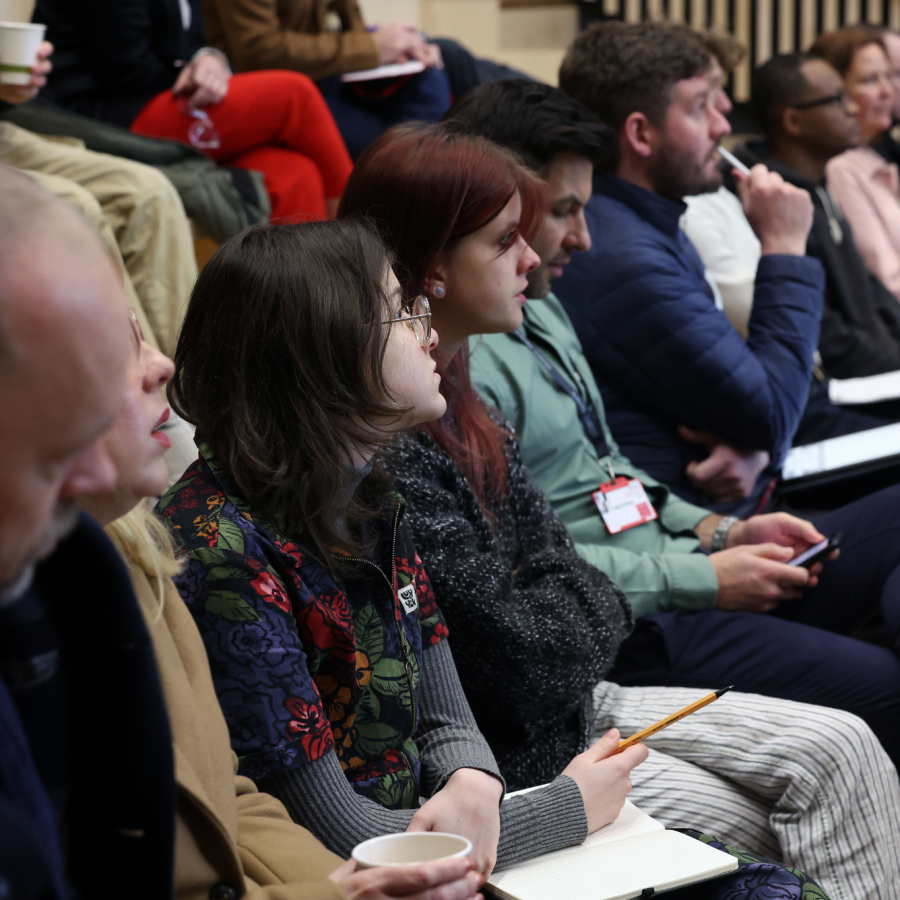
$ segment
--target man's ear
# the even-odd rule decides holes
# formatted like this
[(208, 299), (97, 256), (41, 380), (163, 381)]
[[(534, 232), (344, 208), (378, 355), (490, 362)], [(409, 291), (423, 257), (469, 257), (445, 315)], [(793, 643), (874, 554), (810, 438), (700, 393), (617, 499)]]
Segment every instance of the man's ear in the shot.
[(643, 112), (633, 112), (627, 117), (621, 131), (620, 144), (624, 145), (622, 149), (626, 147), (634, 154), (645, 159), (649, 157), (656, 148), (658, 143), (657, 137), (658, 131)]
[(803, 132), (800, 111), (792, 107), (788, 107), (782, 111), (781, 118), (781, 125), (782, 129), (787, 136), (794, 138), (800, 137)]

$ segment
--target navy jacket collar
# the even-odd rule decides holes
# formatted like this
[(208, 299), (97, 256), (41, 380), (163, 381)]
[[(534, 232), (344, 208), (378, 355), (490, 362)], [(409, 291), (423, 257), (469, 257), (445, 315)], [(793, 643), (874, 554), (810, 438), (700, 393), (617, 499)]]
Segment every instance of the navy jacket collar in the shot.
[(644, 219), (670, 237), (677, 238), (680, 226), (680, 219), (687, 207), (683, 202), (671, 200), (626, 181), (613, 173), (595, 172), (593, 179), (593, 192), (613, 198), (628, 206)]

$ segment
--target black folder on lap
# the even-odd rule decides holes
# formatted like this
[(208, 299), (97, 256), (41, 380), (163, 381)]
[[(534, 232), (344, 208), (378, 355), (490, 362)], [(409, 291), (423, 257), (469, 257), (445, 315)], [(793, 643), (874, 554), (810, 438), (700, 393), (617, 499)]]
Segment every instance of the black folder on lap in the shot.
[(789, 452), (782, 468), (781, 479), (781, 489), (785, 492), (803, 489), (893, 467), (900, 466), (900, 422), (793, 448)]

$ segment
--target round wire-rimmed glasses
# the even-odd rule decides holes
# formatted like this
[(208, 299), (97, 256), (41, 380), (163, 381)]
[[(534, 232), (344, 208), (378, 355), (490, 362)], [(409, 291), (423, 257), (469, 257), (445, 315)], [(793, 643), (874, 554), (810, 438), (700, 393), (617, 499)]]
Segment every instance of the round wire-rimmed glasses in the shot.
[(422, 348), (426, 348), (430, 345), (431, 331), (431, 309), (427, 296), (420, 295), (415, 298), (410, 306), (403, 307), (390, 319), (381, 323), (383, 325), (390, 325), (398, 322), (404, 322), (415, 334)]

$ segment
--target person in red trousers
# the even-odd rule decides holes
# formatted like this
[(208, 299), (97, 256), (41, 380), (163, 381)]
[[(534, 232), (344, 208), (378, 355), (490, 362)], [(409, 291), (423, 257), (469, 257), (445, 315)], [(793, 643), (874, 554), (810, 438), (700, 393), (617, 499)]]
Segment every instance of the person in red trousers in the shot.
[(200, 0), (38, 0), (33, 20), (47, 25), (47, 37), (57, 45), (56, 64), (45, 91), (47, 98), (68, 110), (128, 127), (137, 134), (191, 142), (221, 164), (263, 172), (272, 205), (272, 220), (293, 222), (333, 217), (353, 165), (331, 113), (314, 83), (301, 73), (277, 70), (233, 75), (224, 53), (204, 45)]

